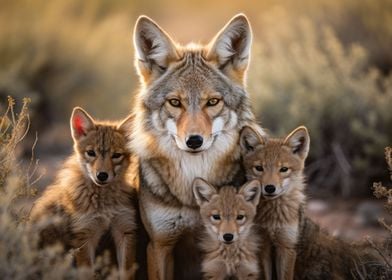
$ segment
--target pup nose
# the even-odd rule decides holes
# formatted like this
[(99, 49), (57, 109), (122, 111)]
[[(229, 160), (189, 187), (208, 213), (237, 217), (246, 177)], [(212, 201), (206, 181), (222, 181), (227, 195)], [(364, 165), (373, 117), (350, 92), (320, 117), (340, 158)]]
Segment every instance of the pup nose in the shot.
[(270, 194), (274, 193), (276, 189), (274, 185), (266, 185), (264, 188), (265, 192), (269, 194)]
[(229, 242), (231, 242), (233, 240), (234, 236), (233, 234), (227, 233), (223, 235), (223, 237), (224, 241)]
[(186, 144), (187, 146), (192, 149), (196, 149), (202, 146), (203, 142), (203, 138), (201, 136), (197, 135), (192, 135), (187, 139)]
[(98, 172), (96, 176), (97, 176), (97, 179), (101, 182), (105, 182), (108, 178), (108, 174), (105, 172)]

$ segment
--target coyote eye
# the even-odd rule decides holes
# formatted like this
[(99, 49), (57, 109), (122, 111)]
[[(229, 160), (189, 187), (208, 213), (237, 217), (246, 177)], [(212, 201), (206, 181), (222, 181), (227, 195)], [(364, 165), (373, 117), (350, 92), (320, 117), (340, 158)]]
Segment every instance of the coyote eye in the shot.
[(181, 105), (181, 103), (179, 99), (176, 99), (174, 98), (169, 100), (170, 105), (172, 105), (174, 107), (180, 107)]
[(241, 221), (246, 217), (243, 215), (238, 215), (237, 218), (237, 220)]
[(220, 100), (217, 98), (212, 98), (207, 101), (207, 106), (214, 106), (218, 104)]
[(85, 153), (90, 157), (95, 157), (96, 155), (96, 154), (93, 150), (89, 150)]
[(260, 165), (256, 165), (254, 168), (255, 170), (259, 172), (263, 172), (264, 170), (262, 166)]
[(216, 221), (221, 219), (220, 215), (216, 214), (211, 216), (213, 220), (217, 220)]
[(280, 172), (283, 173), (287, 172), (288, 170), (288, 168), (286, 167), (282, 167), (281, 169), (280, 167)]
[(123, 155), (120, 153), (114, 153), (113, 152), (112, 159), (117, 159), (121, 157)]

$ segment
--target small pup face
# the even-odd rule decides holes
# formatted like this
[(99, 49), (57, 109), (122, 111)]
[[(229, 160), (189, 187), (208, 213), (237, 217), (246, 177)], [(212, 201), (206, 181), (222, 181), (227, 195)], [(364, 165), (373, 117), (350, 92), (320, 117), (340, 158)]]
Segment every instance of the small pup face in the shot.
[(243, 236), (246, 236), (253, 224), (253, 220), (256, 213), (256, 209), (260, 196), (260, 184), (256, 179), (245, 184), (238, 190), (232, 186), (223, 186), (219, 191), (213, 186), (202, 179), (196, 178), (193, 183), (193, 192), (197, 202), (200, 207), (200, 211), (203, 222), (209, 234), (224, 244), (229, 244), (235, 242)]
[(262, 186), (262, 194), (265, 199), (274, 199), (284, 194), (289, 191), (291, 186), (297, 186), (296, 182), (302, 182), (303, 179), (302, 174), (304, 167), (305, 160), (308, 154), (310, 141), (308, 132), (306, 128), (302, 126), (294, 130), (285, 139), (268, 139), (259, 135), (259, 134), (249, 127), (246, 127), (241, 131), (240, 142), (243, 158), (243, 162), (248, 180), (258, 179)]
[(126, 129), (132, 121), (131, 116), (118, 125), (110, 124), (103, 124), (95, 122), (92, 117), (87, 114), (83, 109), (76, 107), (73, 111), (70, 122), (72, 135), (74, 142), (74, 148), (79, 157), (79, 161), (91, 180), (98, 186), (103, 186), (113, 182), (123, 176), (129, 164), (130, 153), (127, 148)]

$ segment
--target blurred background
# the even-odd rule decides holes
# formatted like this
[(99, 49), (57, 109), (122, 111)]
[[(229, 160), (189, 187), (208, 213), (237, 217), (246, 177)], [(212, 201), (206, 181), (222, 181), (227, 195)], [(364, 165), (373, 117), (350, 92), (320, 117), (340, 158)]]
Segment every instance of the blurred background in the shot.
[(378, 225), (377, 218), (385, 215), (382, 204), (372, 197), (371, 182), (388, 181), (388, 172), (383, 153), (385, 147), (392, 144), (392, 0), (299, 0), (295, 1), (271, 0), (258, 1), (154, 0), (112, 1), (107, 0), (65, 1), (22, 0), (14, 1), (0, 0), (0, 113), (5, 110), (8, 95), (14, 97), (20, 105), (23, 97), (31, 98), (31, 129), (20, 155), (31, 158), (31, 148), (37, 136), (38, 140), (34, 156), (40, 160), (39, 167), (45, 174), (36, 185), (43, 188), (53, 180), (53, 175), (72, 148), (68, 122), (72, 108), (80, 105), (97, 118), (122, 119), (130, 112), (132, 94), (138, 90), (138, 80), (133, 65), (132, 33), (134, 24), (139, 15), (146, 14), (155, 20), (178, 42), (185, 44), (191, 41), (207, 43), (231, 17), (243, 11), (251, 22), (254, 34), (252, 57), (248, 78), (248, 89), (254, 110), (260, 123), (273, 135), (282, 136), (302, 123), (309, 128), (311, 136), (311, 150), (307, 165), (309, 204), (309, 215), (331, 232), (348, 239), (359, 239), (366, 233), (380, 238), (386, 235)]

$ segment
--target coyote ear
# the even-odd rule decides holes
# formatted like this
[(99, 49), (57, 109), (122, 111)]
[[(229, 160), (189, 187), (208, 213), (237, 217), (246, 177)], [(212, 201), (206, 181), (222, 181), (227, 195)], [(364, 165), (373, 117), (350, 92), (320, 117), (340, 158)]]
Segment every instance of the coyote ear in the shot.
[(127, 131), (131, 131), (134, 119), (134, 115), (132, 114), (127, 117), (127, 118), (120, 122), (119, 126), (118, 124), (118, 129), (120, 130)]
[(175, 45), (169, 35), (159, 27), (159, 25), (149, 18), (145, 16), (140, 16), (136, 22), (133, 37), (133, 41), (135, 49), (135, 63), (139, 76), (142, 77), (144, 82), (147, 83), (151, 80), (161, 75), (167, 68), (170, 62), (178, 58)]
[(71, 129), (72, 136), (74, 140), (78, 140), (82, 137), (86, 135), (88, 131), (89, 131), (95, 127), (93, 118), (85, 111), (81, 108), (76, 106), (73, 110), (70, 121)]
[(293, 153), (299, 155), (303, 160), (307, 157), (309, 150), (310, 143), (310, 139), (308, 131), (306, 127), (302, 126), (300, 126), (294, 130), (288, 135), (284, 141), (284, 144), (290, 147), (291, 148)]
[(244, 81), (245, 73), (247, 69), (250, 57), (250, 53), (252, 38), (252, 33), (249, 21), (244, 14), (238, 14), (229, 21), (226, 25), (215, 37), (211, 42), (207, 57), (210, 60), (216, 61), (220, 69), (227, 75), (234, 78), (243, 84)]
[(246, 201), (250, 202), (256, 206), (258, 205), (260, 198), (261, 190), (261, 186), (259, 181), (257, 180), (253, 180), (249, 182), (248, 182), (241, 187), (239, 191), (239, 194), (242, 194), (244, 197)]
[(265, 141), (263, 137), (257, 133), (254, 129), (248, 126), (245, 126), (242, 130), (240, 134), (240, 144), (242, 153), (245, 154), (254, 150), (257, 145), (264, 145)]
[(214, 186), (210, 185), (209, 183), (204, 180), (200, 178), (196, 178), (193, 182), (192, 187), (193, 191), (196, 201), (199, 206), (205, 203), (205, 202), (209, 202), (211, 198), (214, 194), (218, 194)]

